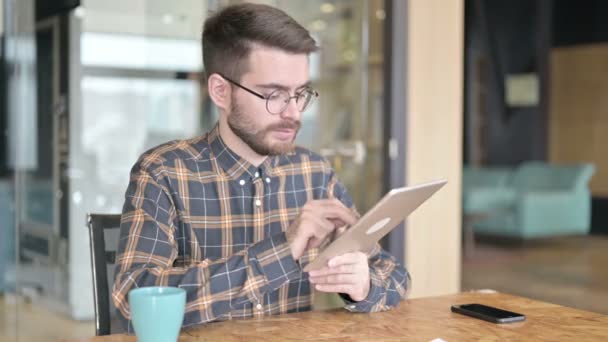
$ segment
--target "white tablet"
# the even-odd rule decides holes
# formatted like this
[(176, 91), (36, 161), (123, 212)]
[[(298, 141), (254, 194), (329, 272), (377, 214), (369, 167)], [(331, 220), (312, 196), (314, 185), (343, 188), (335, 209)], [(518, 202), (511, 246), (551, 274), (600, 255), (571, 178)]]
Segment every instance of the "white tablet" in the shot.
[(330, 259), (336, 256), (351, 252), (369, 250), (383, 237), (387, 234), (436, 192), (447, 183), (446, 179), (409, 187), (397, 188), (390, 191), (354, 225), (348, 229), (320, 252), (318, 256), (303, 269), (306, 272), (324, 267)]

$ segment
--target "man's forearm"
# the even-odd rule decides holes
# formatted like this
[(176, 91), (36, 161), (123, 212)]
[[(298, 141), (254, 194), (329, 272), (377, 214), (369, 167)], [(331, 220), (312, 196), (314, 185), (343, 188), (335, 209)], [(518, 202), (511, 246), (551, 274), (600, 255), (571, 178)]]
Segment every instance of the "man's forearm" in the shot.
[[(291, 253), (283, 233), (265, 239), (230, 257), (210, 262), (206, 260), (184, 267), (172, 267), (150, 264), (135, 264), (125, 265), (129, 259), (119, 256), (113, 295), (114, 303), (125, 319), (129, 319), (130, 311), (126, 298), (129, 290), (136, 287), (153, 286), (170, 286), (184, 288), (187, 293), (187, 307), (184, 321), (185, 325), (203, 323), (222, 319), (228, 315), (232, 308), (248, 302), (254, 303), (261, 302), (266, 292), (275, 290), (291, 280), (299, 278), (301, 274), (301, 269), (291, 256)], [(155, 260), (152, 254), (149, 260)]]
[(405, 298), (409, 285), (409, 275), (406, 269), (395, 261), (393, 257), (384, 250), (380, 250), (377, 254), (370, 259), (370, 289), (367, 298), (358, 302), (352, 302), (350, 298), (342, 296), (346, 303), (346, 308), (351, 311), (356, 312), (370, 312), (385, 311), (397, 305), (401, 300)]

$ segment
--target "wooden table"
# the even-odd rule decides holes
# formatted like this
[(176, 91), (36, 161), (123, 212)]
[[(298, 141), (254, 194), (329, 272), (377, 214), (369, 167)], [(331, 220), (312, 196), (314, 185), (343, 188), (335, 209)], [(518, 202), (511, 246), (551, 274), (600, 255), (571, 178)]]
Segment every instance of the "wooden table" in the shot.
[[(415, 299), (404, 301), (395, 309), (387, 312), (368, 314), (354, 314), (341, 309), (336, 310), (299, 313), (245, 320), (236, 320), (210, 324), (182, 331), (179, 341), (244, 341), (261, 340), (265, 341), (310, 340), (347, 341), (383, 341), (388, 340), (429, 341), (438, 338), (448, 341), (517, 341), (521, 340), (550, 341), (608, 341), (608, 316), (500, 293), (489, 293), (471, 292), (452, 295)], [(481, 303), (521, 313), (527, 316), (525, 322), (498, 325), (450, 312), (451, 304)], [(81, 340), (92, 342), (135, 342), (135, 336), (111, 335)]]

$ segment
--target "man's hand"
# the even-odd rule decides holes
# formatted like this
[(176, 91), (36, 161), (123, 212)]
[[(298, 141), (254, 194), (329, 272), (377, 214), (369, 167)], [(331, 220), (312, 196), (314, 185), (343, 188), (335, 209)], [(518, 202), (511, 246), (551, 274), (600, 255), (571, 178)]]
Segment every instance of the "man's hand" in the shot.
[(370, 276), (369, 271), (368, 258), (366, 254), (361, 252), (353, 252), (332, 258), (328, 263), (328, 266), (321, 269), (309, 272), (309, 280), (312, 284), (316, 284), (317, 291), (348, 294), (352, 300), (357, 302), (365, 299), (368, 295), (370, 288)]
[(327, 236), (337, 228), (346, 225), (353, 225), (357, 220), (357, 216), (337, 199), (324, 199), (322, 200), (313, 200), (306, 203), (302, 208), (300, 213), (288, 228), (286, 232), (286, 237), (291, 249), (293, 258), (297, 260), (303, 255), (306, 250), (317, 247), (325, 240)]

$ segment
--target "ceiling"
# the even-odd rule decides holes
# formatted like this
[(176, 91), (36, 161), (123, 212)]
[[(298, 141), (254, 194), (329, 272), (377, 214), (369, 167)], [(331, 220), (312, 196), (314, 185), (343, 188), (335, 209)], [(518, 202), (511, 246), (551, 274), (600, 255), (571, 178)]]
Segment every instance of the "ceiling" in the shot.
[(76, 12), (83, 19), (83, 30), (87, 32), (119, 33), (183, 39), (200, 39), (203, 21), (206, 15), (206, 5), (207, 1), (203, 0), (116, 0), (83, 0), (81, 8)]

